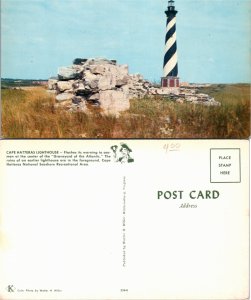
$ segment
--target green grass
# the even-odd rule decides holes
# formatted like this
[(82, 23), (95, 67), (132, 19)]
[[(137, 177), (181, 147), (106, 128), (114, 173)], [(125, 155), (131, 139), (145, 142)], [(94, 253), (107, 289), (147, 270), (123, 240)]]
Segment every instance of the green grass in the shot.
[(8, 138), (249, 138), (250, 134), (250, 85), (237, 84), (235, 85), (214, 85), (207, 88), (201, 89), (201, 91), (209, 94), (222, 104), (221, 106), (211, 107), (186, 103), (181, 104), (165, 99), (132, 99), (130, 110), (121, 114), (119, 118), (111, 116), (102, 116), (98, 110), (91, 115), (82, 113), (70, 113), (63, 110), (54, 108), (54, 96), (49, 95), (43, 88), (39, 87), (32, 90), (2, 90), (2, 136)]

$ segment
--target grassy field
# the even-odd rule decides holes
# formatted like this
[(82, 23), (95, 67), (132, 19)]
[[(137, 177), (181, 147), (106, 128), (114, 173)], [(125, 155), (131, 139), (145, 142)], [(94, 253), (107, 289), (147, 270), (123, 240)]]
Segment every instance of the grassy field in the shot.
[(250, 86), (243, 84), (237, 84), (235, 85), (214, 85), (208, 88), (203, 88), (201, 91), (209, 94), (214, 97), (217, 101), (221, 102), (221, 106), (211, 107), (186, 103), (181, 104), (165, 99), (132, 99), (130, 110), (121, 114), (119, 118), (108, 116), (102, 116), (98, 110), (91, 115), (87, 115), (83, 113), (71, 113), (54, 108), (54, 97), (46, 92), (45, 88), (41, 87), (37, 87), (30, 90), (16, 90), (6, 89), (2, 90), (2, 137), (9, 138), (248, 138), (250, 135)]

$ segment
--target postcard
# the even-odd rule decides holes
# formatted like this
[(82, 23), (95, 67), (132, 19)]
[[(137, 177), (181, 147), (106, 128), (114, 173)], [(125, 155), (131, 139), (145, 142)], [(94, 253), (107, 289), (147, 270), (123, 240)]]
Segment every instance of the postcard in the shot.
[(249, 295), (249, 199), (250, 77), (250, 0), (214, 0), (144, 0), (1, 0), (1, 122), (0, 145), (0, 294), (1, 300), (149, 299), (188, 300), (247, 299)]
[(1, 299), (7, 300), (64, 299), (247, 299), (249, 293), (249, 142), (244, 140), (205, 140), (201, 141), (179, 140), (155, 140), (150, 142), (145, 140), (99, 140), (56, 141), (6, 140), (1, 142), (1, 181), (0, 185), (1, 199), (1, 254), (0, 289)]

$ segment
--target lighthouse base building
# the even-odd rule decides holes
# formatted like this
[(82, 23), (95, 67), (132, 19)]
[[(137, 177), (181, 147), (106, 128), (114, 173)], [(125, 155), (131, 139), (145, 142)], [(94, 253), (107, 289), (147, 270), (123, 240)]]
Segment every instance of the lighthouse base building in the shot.
[(178, 12), (175, 9), (174, 0), (169, 0), (167, 9), (165, 13), (167, 17), (166, 29), (165, 46), (165, 52), (163, 68), (163, 72), (164, 76), (161, 79), (161, 84), (162, 88), (179, 88), (178, 65), (177, 47), (176, 36), (176, 16)]
[(161, 87), (165, 88), (169, 87), (167, 88), (178, 88), (180, 86), (179, 83), (179, 77), (173, 76), (170, 76), (166, 77), (162, 77), (161, 80)]

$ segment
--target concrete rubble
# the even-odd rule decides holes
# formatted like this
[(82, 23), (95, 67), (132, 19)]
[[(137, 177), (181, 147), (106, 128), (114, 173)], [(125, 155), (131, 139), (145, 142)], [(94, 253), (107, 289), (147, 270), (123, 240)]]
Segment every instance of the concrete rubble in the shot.
[(133, 98), (142, 98), (146, 97), (153, 98), (157, 96), (162, 96), (181, 103), (185, 102), (200, 103), (207, 105), (219, 105), (214, 99), (205, 94), (196, 94), (195, 90), (182, 88), (178, 89), (172, 89), (154, 87), (152, 83), (146, 80), (139, 74), (129, 74), (127, 65), (120, 65), (114, 60), (110, 60), (102, 58), (88, 59), (77, 58), (73, 61), (73, 65), (59, 68), (57, 78), (48, 79), (48, 91), (56, 94), (56, 107), (62, 107), (72, 112), (79, 111), (90, 112), (92, 107), (99, 107), (104, 114), (119, 116), (120, 112), (126, 111), (130, 108), (130, 104), (129, 100)]
[(153, 86), (149, 81), (143, 79), (143, 77), (139, 74), (130, 75), (128, 71), (128, 65), (119, 65), (113, 60), (109, 60), (101, 58), (94, 59), (75, 59), (72, 66), (66, 67), (60, 67), (58, 70), (58, 74), (57, 78), (48, 79), (48, 88), (50, 92), (55, 92), (56, 96), (57, 107), (63, 107), (71, 111), (81, 111), (88, 112), (90, 107), (100, 107), (104, 114), (120, 115), (118, 114), (131, 108), (129, 100), (133, 98), (142, 98), (148, 95), (149, 91)]
[(189, 89), (179, 88), (179, 93), (177, 94), (171, 93), (165, 96), (168, 97), (170, 99), (179, 103), (184, 103), (186, 102), (196, 104), (201, 104), (207, 106), (220, 106), (221, 104), (212, 97), (211, 97), (207, 94), (201, 93), (197, 93), (197, 90), (195, 89)]

